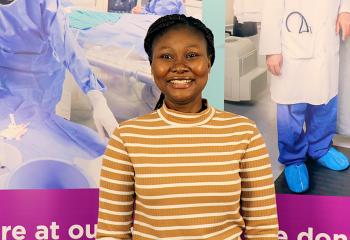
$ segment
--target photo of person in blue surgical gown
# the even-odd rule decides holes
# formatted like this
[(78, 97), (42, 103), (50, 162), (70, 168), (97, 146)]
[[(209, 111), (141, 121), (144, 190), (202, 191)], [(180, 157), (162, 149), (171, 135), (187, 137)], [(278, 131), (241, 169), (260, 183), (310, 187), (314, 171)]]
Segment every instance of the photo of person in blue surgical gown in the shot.
[[(37, 0), (33, 1), (23, 0), (1, 0), (0, 5), (0, 144), (10, 146), (19, 150), (24, 165), (37, 160), (37, 168), (23, 171), (23, 176), (30, 176), (35, 179), (38, 175), (50, 177), (45, 166), (51, 166), (54, 161), (49, 162), (49, 164), (38, 164), (48, 160), (56, 160), (57, 167), (67, 163), (72, 170), (75, 165), (69, 165), (74, 159), (94, 159), (103, 154), (105, 147), (104, 132), (111, 134), (118, 123), (110, 110), (102, 93), (105, 89), (104, 84), (96, 78), (75, 39), (70, 31), (59, 0)], [(66, 69), (70, 71), (81, 90), (88, 96), (93, 108), (93, 115), (99, 135), (93, 130), (84, 126), (65, 120), (55, 114), (55, 107), (61, 97), (63, 83)], [(1, 177), (12, 174), (10, 170), (6, 171), (6, 164), (2, 163), (0, 173), (0, 181), (7, 182), (9, 188), (34, 188), (38, 187), (51, 188), (66, 188), (85, 187), (89, 184), (74, 184), (74, 172), (72, 175), (72, 182), (68, 179), (63, 183), (52, 182), (49, 178), (47, 184), (38, 184), (39, 179), (33, 186), (30, 179), (19, 177), (13, 185), (10, 179)], [(25, 124), (25, 131), (19, 138), (6, 138), (1, 132), (9, 132), (14, 124), (14, 118), (17, 124)], [(0, 149), (0, 155), (5, 156), (6, 151)], [(58, 173), (63, 172), (64, 168), (52, 171)], [(9, 115), (13, 118), (10, 125)], [(8, 158), (2, 161), (12, 162)], [(67, 174), (60, 178), (67, 178)], [(18, 165), (16, 170), (21, 170)]]
[(260, 46), (260, 53), (266, 56), (266, 65), (272, 75), (271, 82), (271, 97), (277, 104), (277, 119), (279, 162), (285, 165), (284, 175), (290, 190), (297, 193), (306, 192), (309, 188), (309, 176), (307, 167), (305, 163), (308, 157), (312, 158), (319, 166), (335, 171), (341, 171), (349, 168), (349, 162), (347, 157), (332, 146), (332, 140), (336, 132), (338, 101), (339, 63), (339, 48), (340, 40), (346, 41), (350, 34), (350, 0), (313, 0), (309, 1), (299, 0), (271, 0), (265, 2), (261, 31)]
[(166, 15), (175, 14), (184, 14), (186, 13), (185, 9), (184, 2), (183, 0), (150, 0), (146, 3), (145, 7), (137, 6), (132, 9), (132, 13), (139, 14), (153, 14), (162, 16)]

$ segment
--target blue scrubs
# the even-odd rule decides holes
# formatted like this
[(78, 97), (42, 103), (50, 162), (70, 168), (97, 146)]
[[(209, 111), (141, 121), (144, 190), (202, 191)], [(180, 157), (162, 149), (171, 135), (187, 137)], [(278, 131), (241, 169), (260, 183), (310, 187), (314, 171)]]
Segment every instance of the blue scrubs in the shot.
[(105, 146), (94, 131), (88, 128), (63, 119), (55, 114), (55, 105), (60, 101), (66, 67), (71, 72), (80, 88), (86, 93), (91, 89), (103, 90), (104, 86), (94, 75), (90, 69), (89, 65), (75, 39), (70, 32), (59, 0), (37, 0), (33, 1), (23, 0), (16, 0), (9, 5), (0, 5), (0, 129), (6, 128), (9, 123), (8, 114), (13, 113), (18, 124), (30, 122), (28, 131), (20, 141), (12, 140), (6, 142), (15, 146), (21, 151), (24, 161), (33, 159), (50, 158), (69, 160), (76, 158), (86, 158), (91, 159), (103, 154)]
[(150, 0), (150, 1), (146, 6), (143, 12), (143, 13), (161, 15), (161, 16), (173, 14), (185, 14), (185, 8), (182, 0)]
[[(317, 105), (313, 105), (305, 103), (295, 104), (277, 104), (277, 125), (278, 133), (279, 161), (283, 164), (287, 165), (304, 162), (308, 154), (312, 159), (317, 159), (326, 154), (332, 144), (332, 139), (336, 132), (337, 105), (338, 97), (336, 96), (330, 100), (327, 104)], [(304, 128), (304, 122), (305, 124), (305, 131)]]

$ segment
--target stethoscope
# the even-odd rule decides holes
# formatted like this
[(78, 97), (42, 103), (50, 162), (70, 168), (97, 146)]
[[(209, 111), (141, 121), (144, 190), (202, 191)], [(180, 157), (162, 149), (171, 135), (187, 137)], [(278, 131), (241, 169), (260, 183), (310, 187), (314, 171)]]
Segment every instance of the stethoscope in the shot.
[(302, 21), (299, 30), (299, 34), (306, 33), (312, 33), (312, 30), (307, 21), (304, 15), (301, 13), (297, 11), (292, 11), (294, 12), (289, 13), (286, 19), (285, 25), (288, 32), (292, 32), (289, 27), (289, 20), (291, 16), (298, 15), (301, 19)]

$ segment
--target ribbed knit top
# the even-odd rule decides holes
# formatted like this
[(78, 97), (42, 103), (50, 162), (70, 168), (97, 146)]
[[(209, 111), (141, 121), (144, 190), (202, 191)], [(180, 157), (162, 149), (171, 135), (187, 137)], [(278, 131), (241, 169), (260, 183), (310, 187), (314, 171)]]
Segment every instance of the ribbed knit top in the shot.
[(147, 240), (151, 239), (180, 240), (210, 239), (214, 240), (238, 240), (243, 231), (246, 239), (276, 240), (278, 228), (273, 180), (270, 162), (267, 150), (261, 135), (252, 121), (244, 117), (230, 113), (217, 110), (210, 106), (200, 113), (183, 113), (168, 109), (164, 104), (162, 108), (147, 115), (124, 122), (114, 133), (107, 147), (101, 172), (100, 199), (97, 239), (120, 239)]

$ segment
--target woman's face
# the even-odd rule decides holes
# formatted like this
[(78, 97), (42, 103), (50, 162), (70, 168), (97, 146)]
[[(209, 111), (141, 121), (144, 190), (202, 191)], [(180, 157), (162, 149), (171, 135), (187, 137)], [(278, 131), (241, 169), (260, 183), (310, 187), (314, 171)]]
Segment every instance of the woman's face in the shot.
[(202, 91), (206, 85), (211, 67), (210, 60), (207, 51), (207, 44), (203, 35), (193, 28), (189, 27), (179, 26), (171, 29), (155, 40), (153, 44), (153, 51), (151, 69), (156, 84), (161, 91), (165, 96), (165, 102), (170, 109), (183, 110), (187, 112), (198, 112), (201, 108), (202, 100)]

